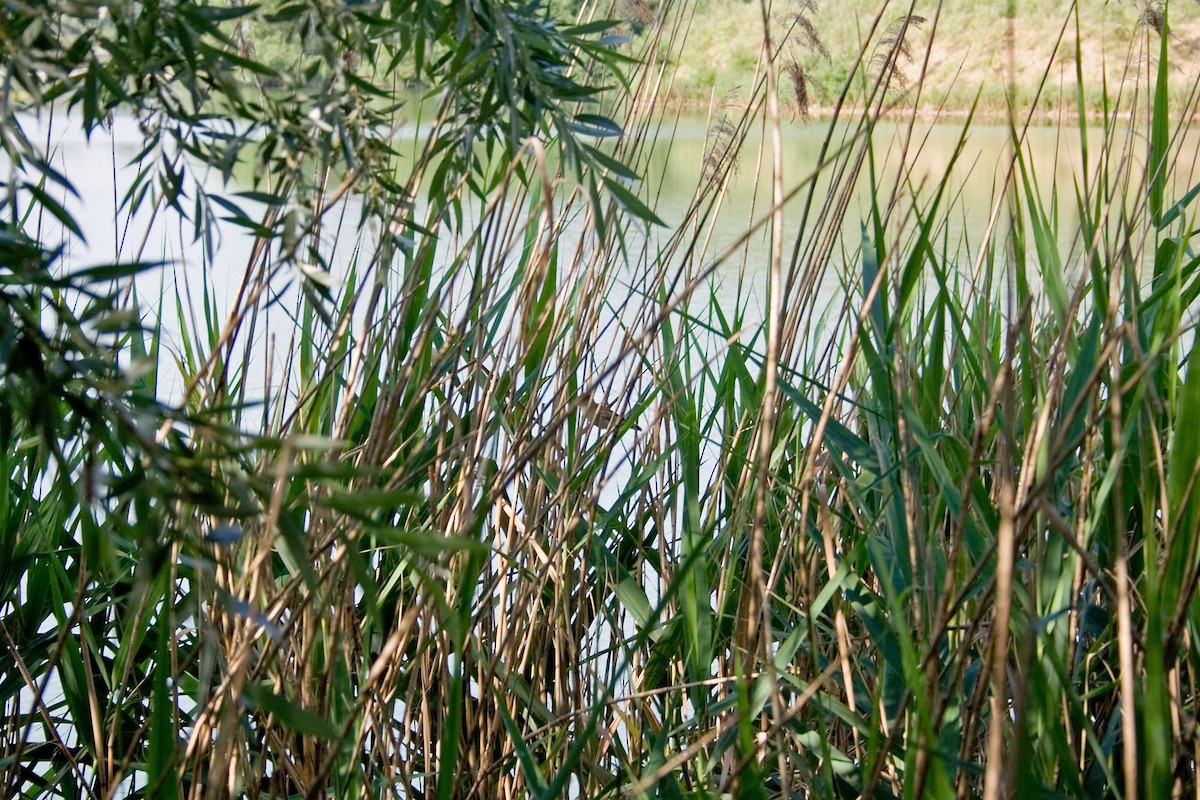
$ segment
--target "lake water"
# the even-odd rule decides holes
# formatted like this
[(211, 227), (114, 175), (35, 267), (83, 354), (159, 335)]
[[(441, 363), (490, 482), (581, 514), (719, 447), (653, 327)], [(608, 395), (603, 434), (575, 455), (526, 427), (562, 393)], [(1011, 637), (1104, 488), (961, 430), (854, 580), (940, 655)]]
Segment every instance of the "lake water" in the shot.
[[(150, 212), (148, 202), (134, 217), (114, 210), (137, 173), (131, 161), (143, 146), (143, 137), (134, 119), (118, 118), (110, 129), (98, 129), (89, 141), (61, 114), (51, 126), (36, 120), (26, 120), (31, 139), (50, 142), (53, 164), (76, 186), (78, 199), (60, 190), (57, 196), (81, 224), (84, 238), (74, 237), (49, 220), (42, 223), (43, 241), (63, 244), (68, 267), (133, 259), (159, 260), (171, 268), (139, 278), (139, 290), (144, 298), (173, 297), (176, 289), (197, 309), (207, 280), (216, 318), (223, 320), (242, 282), (252, 239), (229, 225), (218, 233), (216, 250), (208, 254), (195, 238), (191, 223), (168, 211)], [(999, 181), (1010, 160), (1011, 142), (1007, 127), (973, 124), (949, 180), (955, 195), (948, 240), (978, 242), (988, 225)], [(663, 241), (685, 213), (702, 173), (706, 150), (706, 120), (685, 117), (669, 128), (638, 168), (645, 177), (639, 193), (653, 203), (669, 229), (651, 232), (653, 241)], [(707, 250), (696, 257), (696, 264), (706, 264), (770, 210), (770, 153), (758, 150), (762, 129), (753, 130), (714, 223)], [(1068, 248), (1077, 225), (1074, 195), (1084, 179), (1078, 127), (1032, 127), (1026, 143), (1045, 203), (1051, 202), (1053, 184), (1057, 186), (1061, 245)], [(765, 225), (712, 273), (712, 290), (725, 308), (741, 303), (748, 323), (761, 317), (769, 266)], [(909, 192), (921, 198), (946, 174), (963, 130), (961, 123), (916, 124), (909, 150)], [(783, 127), (784, 186), (790, 188), (814, 171), (828, 124), (788, 120)], [(879, 175), (896, 176), (905, 126), (885, 122), (874, 133)], [(849, 209), (842, 242), (850, 254), (858, 244), (858, 222), (867, 215), (869, 185), (863, 180)], [(178, 351), (181, 327), (170, 302), (164, 307), (163, 333), (170, 348)], [(785, 207), (785, 231), (795, 232), (804, 192)], [(819, 290), (818, 307), (834, 299), (841, 279), (831, 275)], [(331, 261), (334, 273), (345, 269), (354, 249), (340, 244)], [(211, 176), (199, 175), (210, 191), (222, 188)], [(1194, 171), (1194, 162), (1178, 170), (1185, 182)], [(344, 218), (353, 222), (357, 217), (351, 200)], [(1194, 135), (1181, 152), (1196, 154)], [(1145, 152), (1144, 142), (1133, 141), (1135, 157)], [(791, 253), (792, 239), (785, 233), (784, 253)], [(1189, 187), (1182, 185), (1172, 191), (1178, 197)], [(835, 146), (846, 130), (840, 129), (834, 137)], [(280, 298), (287, 307), (291, 296), (285, 292)], [(203, 329), (197, 317), (188, 327)]]

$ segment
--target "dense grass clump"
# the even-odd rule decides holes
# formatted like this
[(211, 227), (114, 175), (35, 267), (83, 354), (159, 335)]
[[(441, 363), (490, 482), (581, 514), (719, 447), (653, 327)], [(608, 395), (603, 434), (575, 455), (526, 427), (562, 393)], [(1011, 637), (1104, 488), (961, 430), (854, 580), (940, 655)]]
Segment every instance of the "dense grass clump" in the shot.
[[(1025, 136), (1039, 98), (1009, 105), (1009, 140), (982, 228), (964, 228), (958, 167), (974, 124), (969, 113), (953, 153), (929, 154), (917, 122), (942, 11), (879, 5), (838, 93), (816, 165), (784, 164), (785, 95), (807, 81), (796, 43), (820, 52), (815, 3), (761, 11), (762, 55), (741, 103), (714, 104), (699, 187), (670, 227), (656, 213), (650, 144), (669, 140), (672, 65), (693, 34), (689, 6), (633, 4), (640, 37), (600, 20), (620, 10), (587, 6), (573, 23), (517, 1), (122, 5), (83, 1), (10, 5), (2, 12), (6, 178), (0, 235), (0, 564), (0, 795), (27, 797), (1000, 797), (1174, 797), (1198, 791), (1200, 370), (1191, 361), (1200, 278), (1193, 176), (1195, 94), (1173, 93), (1170, 9), (1128, 42), (1132, 80), (1110, 87), (1089, 119), (1075, 7), (1061, 12), (1051, 71), (1073, 64), (1081, 120), (1071, 186), (1038, 173)], [(78, 263), (73, 178), (55, 159), (56, 135), (81, 128), (95, 139), (130, 119), (146, 140), (108, 212), (118, 232), (112, 263)], [(712, 244), (738, 169), (762, 176), (760, 199), (736, 242)], [(191, 269), (154, 263), (150, 233), (185, 224)], [(257, 58), (249, 34), (301, 42), (284, 70)], [(250, 242), (227, 297), (214, 284), (236, 229)], [(716, 269), (741, 266), (737, 296), (766, 298), (725, 305), (710, 285)], [(412, 79), (433, 87), (411, 140)], [(932, 154), (951, 166), (922, 184), (921, 161)]]

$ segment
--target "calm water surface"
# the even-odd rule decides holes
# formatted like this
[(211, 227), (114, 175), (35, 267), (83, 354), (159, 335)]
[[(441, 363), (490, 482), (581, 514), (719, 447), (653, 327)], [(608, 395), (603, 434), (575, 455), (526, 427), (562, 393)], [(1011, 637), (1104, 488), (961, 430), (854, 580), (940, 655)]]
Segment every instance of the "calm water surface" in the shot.
[[(216, 251), (208, 255), (194, 237), (191, 223), (168, 211), (151, 216), (147, 207), (132, 217), (112, 212), (137, 172), (129, 163), (144, 145), (135, 121), (118, 118), (111, 130), (97, 129), (90, 142), (60, 115), (52, 128), (30, 119), (27, 133), (51, 142), (54, 165), (75, 184), (78, 199), (62, 191), (60, 199), (75, 215), (85, 233), (82, 240), (45, 221), (41, 233), (47, 242), (62, 241), (70, 267), (136, 258), (162, 260), (170, 269), (143, 277), (138, 286), (144, 297), (172, 296), (176, 288), (197, 305), (206, 278), (221, 320), (236, 296), (249, 254), (251, 237), (228, 225), (218, 232)], [(960, 124), (916, 124), (909, 150), (906, 194), (924, 198), (949, 170), (955, 205), (948, 219), (948, 241), (978, 243), (987, 226), (997, 188), (1012, 151), (1007, 127), (972, 125), (953, 170), (949, 168), (962, 133)], [(685, 118), (663, 132), (639, 170), (646, 177), (639, 188), (643, 197), (654, 200), (659, 214), (672, 228), (682, 219), (701, 177), (706, 149), (706, 124), (702, 118)], [(1052, 204), (1056, 188), (1061, 246), (1067, 248), (1077, 227), (1074, 193), (1084, 180), (1078, 128), (1036, 127), (1028, 132), (1028, 148), (1045, 204)], [(770, 152), (759, 153), (760, 128), (748, 141), (712, 229), (710, 245), (696, 263), (707, 263), (770, 209)], [(713, 291), (726, 309), (743, 303), (748, 322), (761, 316), (768, 269), (768, 247), (765, 226), (713, 273)], [(785, 189), (792, 187), (813, 173), (827, 128), (826, 123), (788, 121), (783, 128)], [(876, 132), (877, 171), (886, 187), (893, 186), (900, 162), (898, 143), (908, 130), (903, 126), (883, 124)], [(842, 244), (851, 256), (859, 240), (859, 222), (867, 217), (869, 187), (864, 179), (848, 209)], [(790, 254), (806, 192), (802, 191), (785, 209), (784, 254)], [(177, 348), (181, 327), (168, 302), (163, 333)], [(333, 271), (345, 270), (354, 248), (339, 244), (332, 259)], [(838, 290), (839, 276), (831, 276), (821, 291), (831, 301)], [(821, 204), (829, 181), (818, 181), (815, 203)], [(1181, 185), (1196, 165), (1180, 164)], [(220, 191), (220, 183), (200, 175), (210, 190)], [(1133, 141), (1135, 155), (1145, 153), (1144, 142)], [(1192, 140), (1181, 152), (1196, 154), (1196, 143)], [(654, 230), (652, 242), (665, 240), (666, 233)], [(348, 224), (358, 218), (352, 206), (346, 216)], [(1181, 196), (1189, 186), (1174, 187), (1173, 196)]]

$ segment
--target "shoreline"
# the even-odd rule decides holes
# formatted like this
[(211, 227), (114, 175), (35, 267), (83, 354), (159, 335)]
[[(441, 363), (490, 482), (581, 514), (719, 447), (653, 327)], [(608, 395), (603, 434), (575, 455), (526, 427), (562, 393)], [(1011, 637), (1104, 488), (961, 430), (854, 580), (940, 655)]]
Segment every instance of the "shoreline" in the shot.
[[(906, 121), (913, 118), (926, 123), (959, 122), (971, 117), (976, 124), (1005, 125), (1012, 121), (1020, 125), (1028, 124), (1040, 127), (1051, 127), (1064, 124), (1078, 126), (1081, 116), (1075, 108), (1061, 107), (1035, 110), (1031, 113), (1026, 109), (1018, 109), (1014, 116), (1005, 110), (989, 108), (976, 108), (973, 113), (969, 108), (921, 106), (917, 108), (894, 106), (881, 111), (879, 119), (886, 121)], [(716, 107), (711, 104), (687, 99), (676, 100), (669, 99), (663, 102), (669, 113), (705, 116), (718, 110), (745, 112), (751, 104), (725, 102)], [(835, 105), (812, 105), (805, 114), (801, 114), (789, 103), (781, 102), (781, 119), (811, 122), (830, 122), (834, 117)], [(1108, 112), (1089, 111), (1081, 117), (1088, 122), (1102, 122), (1106, 119), (1121, 122), (1131, 121), (1138, 113), (1127, 109)], [(840, 109), (842, 119), (861, 119), (866, 110), (864, 106), (847, 104)], [(1200, 122), (1200, 107), (1188, 115), (1174, 113), (1169, 117), (1173, 122)]]

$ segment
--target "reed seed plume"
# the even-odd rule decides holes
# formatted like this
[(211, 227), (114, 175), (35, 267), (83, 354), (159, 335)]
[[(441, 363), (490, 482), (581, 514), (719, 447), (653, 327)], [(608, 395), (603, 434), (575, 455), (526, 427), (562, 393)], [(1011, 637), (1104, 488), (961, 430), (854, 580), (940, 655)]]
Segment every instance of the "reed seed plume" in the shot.
[(909, 79), (902, 64), (913, 62), (913, 51), (909, 37), (913, 31), (928, 22), (925, 17), (914, 14), (907, 14), (896, 19), (884, 30), (870, 60), (870, 70), (873, 78), (887, 87), (902, 90), (908, 87)]
[(831, 61), (830, 53), (810, 15), (818, 13), (818, 6), (815, 0), (795, 0), (789, 12), (775, 15), (774, 20), (783, 30), (783, 35), (778, 38), (784, 45), (791, 44), (816, 54), (826, 61)]
[(1161, 35), (1165, 24), (1165, 3), (1160, 0), (1148, 0), (1143, 4), (1137, 25), (1142, 28), (1147, 28)]
[(814, 24), (806, 15), (802, 14), (796, 17), (796, 21), (801, 33), (801, 45), (817, 54), (827, 61), (831, 61), (831, 57)]
[(783, 33), (779, 38), (784, 55), (782, 70), (792, 85), (795, 114), (802, 119), (809, 119), (814, 90), (820, 90), (804, 66), (800, 51), (809, 52), (831, 64), (831, 56), (810, 16), (819, 12), (816, 0), (795, 0), (789, 14), (776, 16), (776, 23), (783, 27)]
[(640, 28), (650, 26), (654, 21), (654, 11), (645, 0), (619, 0), (617, 12), (619, 17), (626, 20)]
[(810, 115), (810, 106), (809, 83), (807, 75), (802, 65), (794, 59), (789, 59), (784, 66), (784, 71), (792, 84), (797, 115), (803, 119), (808, 119)]
[(701, 184), (711, 184), (715, 179), (728, 173), (737, 173), (741, 151), (741, 138), (739, 129), (729, 116), (738, 103), (738, 93), (736, 89), (726, 93), (719, 105), (716, 120), (712, 122), (706, 134), (706, 142), (701, 171)]

